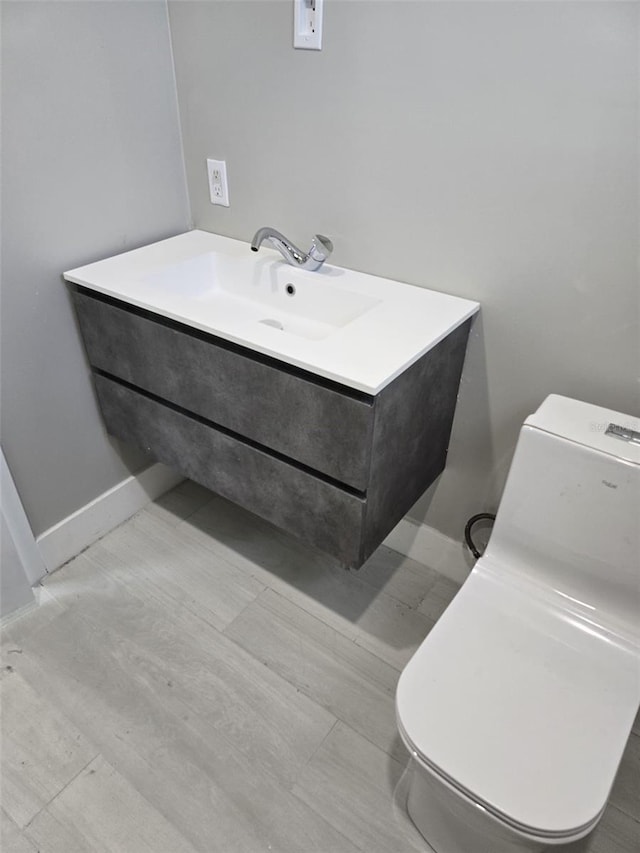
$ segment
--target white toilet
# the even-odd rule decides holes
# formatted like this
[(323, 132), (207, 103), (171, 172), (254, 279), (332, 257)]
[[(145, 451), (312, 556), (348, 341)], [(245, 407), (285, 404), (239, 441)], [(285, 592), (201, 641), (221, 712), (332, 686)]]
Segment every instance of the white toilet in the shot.
[(436, 853), (519, 853), (523, 851), (585, 850), (604, 809), (640, 702), (640, 420), (553, 394), (524, 423), (488, 547), (462, 588), (404, 670), (397, 687), (396, 708), (399, 731), (414, 760), (406, 808), (418, 829)]

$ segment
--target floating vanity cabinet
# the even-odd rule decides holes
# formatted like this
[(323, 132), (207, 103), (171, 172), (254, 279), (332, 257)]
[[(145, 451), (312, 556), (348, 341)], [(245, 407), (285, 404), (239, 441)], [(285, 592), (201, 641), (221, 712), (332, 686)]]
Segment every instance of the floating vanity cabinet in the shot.
[(102, 414), (109, 434), (144, 449), (150, 456), (353, 567), (360, 567), (444, 468), (469, 329), (478, 305), (469, 301), (335, 267), (311, 273), (292, 268), (270, 253), (251, 254), (248, 244), (204, 232), (196, 231), (67, 272)]
[(77, 286), (74, 299), (102, 413), (109, 433), (147, 451), (151, 456), (302, 539), (330, 553), (352, 568), (362, 564), (444, 468), (470, 322), (466, 321), (373, 397), (152, 313)]

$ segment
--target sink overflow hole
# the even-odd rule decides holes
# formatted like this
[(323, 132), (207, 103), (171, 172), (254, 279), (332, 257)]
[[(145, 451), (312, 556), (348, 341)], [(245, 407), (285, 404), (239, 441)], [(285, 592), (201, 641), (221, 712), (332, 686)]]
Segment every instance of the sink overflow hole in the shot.
[(296, 291), (295, 284), (294, 286), (292, 283), (288, 283), (285, 288), (286, 292), (289, 296), (291, 296), (295, 295)]

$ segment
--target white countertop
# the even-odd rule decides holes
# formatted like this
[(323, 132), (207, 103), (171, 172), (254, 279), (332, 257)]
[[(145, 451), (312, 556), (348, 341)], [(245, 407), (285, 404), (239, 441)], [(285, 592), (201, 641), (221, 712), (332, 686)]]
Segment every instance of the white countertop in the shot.
[[(248, 243), (196, 230), (63, 273), (65, 279), (87, 288), (217, 336), (369, 394), (375, 394), (444, 337), (480, 309), (478, 303), (415, 286), (329, 265), (311, 273), (286, 264), (277, 252), (263, 246), (258, 253), (251, 252)], [(294, 296), (286, 293), (291, 284), (297, 289)]]

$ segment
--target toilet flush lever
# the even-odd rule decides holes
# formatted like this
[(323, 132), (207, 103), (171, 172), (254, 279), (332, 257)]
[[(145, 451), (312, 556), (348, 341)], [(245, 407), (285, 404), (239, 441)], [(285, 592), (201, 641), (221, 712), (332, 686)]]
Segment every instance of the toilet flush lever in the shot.
[(605, 435), (610, 435), (625, 441), (636, 444), (640, 444), (640, 432), (633, 430), (633, 429), (610, 423), (605, 432)]

